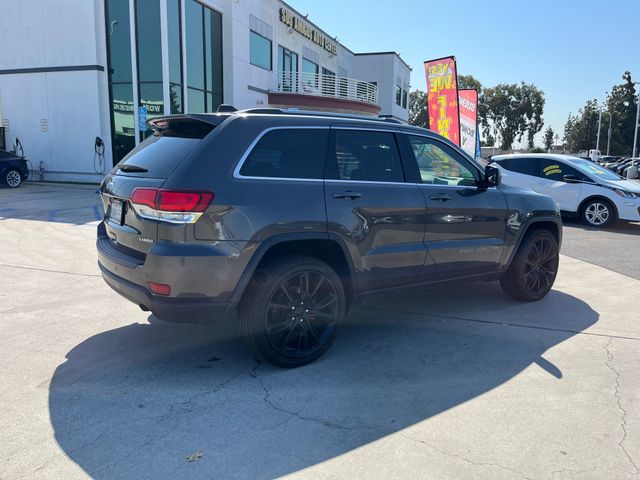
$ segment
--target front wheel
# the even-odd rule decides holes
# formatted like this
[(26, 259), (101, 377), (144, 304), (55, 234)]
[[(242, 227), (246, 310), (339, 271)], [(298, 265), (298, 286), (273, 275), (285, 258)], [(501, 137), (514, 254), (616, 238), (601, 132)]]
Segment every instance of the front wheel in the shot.
[(559, 263), (559, 250), (557, 241), (551, 233), (545, 230), (536, 230), (525, 238), (516, 253), (509, 268), (500, 283), (504, 291), (513, 298), (523, 301), (536, 301), (542, 299), (551, 290), (557, 274)]
[(340, 279), (333, 269), (323, 262), (315, 258), (301, 255), (290, 255), (268, 262), (257, 271), (240, 305), (239, 314), (242, 329), (248, 341), (270, 362), (280, 367), (297, 367), (310, 363), (322, 355), (334, 341), (345, 311), (345, 295)]
[(22, 176), (19, 171), (15, 169), (10, 169), (5, 175), (4, 179), (6, 184), (11, 188), (16, 188), (20, 186), (22, 182)]
[(587, 202), (583, 207), (581, 212), (583, 221), (587, 224), (594, 227), (603, 227), (608, 226), (615, 221), (615, 213), (613, 205), (608, 201), (601, 199), (595, 199)]

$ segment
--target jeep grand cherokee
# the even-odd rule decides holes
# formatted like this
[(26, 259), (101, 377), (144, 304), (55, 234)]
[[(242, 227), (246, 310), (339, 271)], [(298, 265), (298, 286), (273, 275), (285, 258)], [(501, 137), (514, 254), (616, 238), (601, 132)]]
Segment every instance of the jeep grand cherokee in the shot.
[(227, 318), (237, 321), (248, 341), (271, 363), (287, 367), (303, 365), (322, 355), (334, 341), (340, 324), (350, 306), (372, 292), (454, 279), (499, 280), (506, 293), (521, 301), (538, 301), (550, 291), (557, 273), (562, 229), (558, 207), (549, 197), (500, 184), (499, 170), (492, 165), (483, 168), (454, 144), (431, 131), (379, 119), (271, 109), (260, 109), (212, 114), (194, 114), (156, 118), (148, 123), (154, 132), (117, 165), (100, 186), (106, 216), (98, 228), (97, 249), (103, 278), (115, 291), (161, 319), (179, 322), (219, 322)]

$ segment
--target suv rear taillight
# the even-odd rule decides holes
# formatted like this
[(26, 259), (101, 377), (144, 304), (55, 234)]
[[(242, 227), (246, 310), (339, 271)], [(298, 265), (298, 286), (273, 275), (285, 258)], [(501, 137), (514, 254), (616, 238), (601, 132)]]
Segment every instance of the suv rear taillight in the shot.
[(194, 223), (208, 207), (214, 198), (214, 193), (207, 191), (172, 190), (153, 188), (135, 188), (131, 195), (130, 202), (137, 214), (141, 217), (149, 219), (171, 223)]

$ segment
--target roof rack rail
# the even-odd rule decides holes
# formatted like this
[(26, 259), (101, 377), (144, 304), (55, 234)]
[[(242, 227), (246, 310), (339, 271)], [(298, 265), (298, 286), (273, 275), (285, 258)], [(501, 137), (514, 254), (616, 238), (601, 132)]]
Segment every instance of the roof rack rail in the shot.
[(380, 122), (384, 122), (398, 124), (402, 124), (402, 122), (393, 118), (381, 116), (371, 116), (342, 113), (326, 111), (319, 111), (296, 109), (268, 108), (254, 108), (238, 111), (238, 113), (259, 114), (297, 115), (304, 116), (319, 116), (341, 118)]

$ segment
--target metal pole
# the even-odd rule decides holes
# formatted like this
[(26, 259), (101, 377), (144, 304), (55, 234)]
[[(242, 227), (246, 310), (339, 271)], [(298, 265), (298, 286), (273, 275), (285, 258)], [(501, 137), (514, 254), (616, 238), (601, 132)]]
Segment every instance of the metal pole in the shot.
[[(634, 127), (634, 140), (632, 152), (632, 158), (635, 158), (636, 152), (637, 139), (639, 118), (640, 116), (640, 92), (637, 99), (637, 106), (635, 122)], [(632, 160), (631, 166), (627, 170), (627, 179), (635, 179), (637, 175), (637, 169), (634, 165)], [(634, 85), (639, 85), (640, 82), (635, 82)]]
[(610, 152), (610, 143), (612, 128), (612, 113), (613, 112), (609, 111), (610, 118), (610, 122), (608, 131), (607, 146), (607, 150), (606, 155), (609, 156)]
[(596, 151), (599, 151), (600, 133), (601, 126), (602, 106), (599, 106), (598, 128), (597, 132), (597, 136)]
[(632, 153), (632, 157), (636, 157), (636, 149), (637, 141), (638, 127), (640, 116), (640, 93), (638, 96), (637, 103), (637, 107), (635, 123), (634, 128), (634, 140)]

